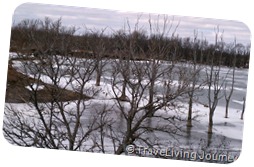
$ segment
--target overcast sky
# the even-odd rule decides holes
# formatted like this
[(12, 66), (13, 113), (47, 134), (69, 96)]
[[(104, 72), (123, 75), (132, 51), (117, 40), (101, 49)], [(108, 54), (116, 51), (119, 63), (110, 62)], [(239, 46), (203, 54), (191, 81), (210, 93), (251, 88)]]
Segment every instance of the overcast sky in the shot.
[[(84, 26), (88, 27), (88, 28), (100, 30), (106, 27), (110, 27), (108, 29), (108, 33), (112, 32), (111, 28), (115, 30), (123, 29), (126, 22), (128, 20), (132, 28), (133, 28), (140, 15), (139, 23), (139, 27), (149, 32), (148, 20), (150, 15), (153, 21), (158, 20), (158, 14), (141, 13), (135, 13), (123, 11), (116, 11), (110, 10), (75, 7), (64, 6), (36, 4), (26, 3), (16, 8), (13, 17), (13, 22), (17, 23), (24, 19), (43, 19), (46, 17), (53, 19), (59, 19), (61, 16), (63, 25), (68, 26), (74, 26), (79, 28), (79, 33), (82, 33), (84, 30)], [(218, 25), (223, 34), (223, 38), (225, 42), (229, 43), (233, 42), (235, 37), (236, 37), (238, 43), (241, 43), (245, 45), (250, 44), (250, 32), (248, 28), (244, 23), (236, 21), (225, 20), (211, 19), (191, 17), (177, 16), (173, 16), (169, 15), (168, 18), (172, 25), (172, 29), (171, 34), (179, 22), (176, 33), (181, 37), (193, 37), (194, 31), (198, 31), (199, 38), (206, 38), (210, 43), (214, 42), (215, 33), (215, 29)], [(163, 21), (163, 15), (160, 15), (160, 25)]]

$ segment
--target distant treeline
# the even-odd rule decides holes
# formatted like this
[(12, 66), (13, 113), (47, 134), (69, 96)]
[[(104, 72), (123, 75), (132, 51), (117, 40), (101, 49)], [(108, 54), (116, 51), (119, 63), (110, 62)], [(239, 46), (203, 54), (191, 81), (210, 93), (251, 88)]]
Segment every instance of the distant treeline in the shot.
[(182, 38), (177, 36), (160, 33), (149, 33), (145, 30), (135, 29), (131, 31), (122, 29), (123, 30), (112, 31), (111, 35), (105, 35), (106, 28), (102, 30), (92, 30), (86, 29), (82, 35), (76, 35), (77, 27), (66, 27), (62, 25), (62, 19), (52, 20), (49, 18), (45, 18), (45, 20), (32, 20), (26, 19), (17, 24), (13, 25), (11, 33), (10, 51), (18, 52), (24, 54), (29, 54), (33, 53), (35, 56), (41, 54), (57, 54), (77, 56), (87, 56), (90, 58), (97, 57), (118, 58), (128, 59), (127, 58), (140, 60), (153, 59), (153, 58), (170, 61), (183, 62), (190, 62), (194, 61), (201, 64), (210, 64), (211, 56), (216, 56), (212, 60), (215, 65), (233, 66), (233, 60), (236, 56), (236, 67), (240, 68), (248, 68), (250, 55), (250, 45), (246, 46), (240, 43), (236, 43), (236, 41), (232, 41), (232, 43), (226, 43), (221, 39), (216, 40), (215, 44), (211, 44), (204, 39), (198, 39), (194, 32), (194, 37)]

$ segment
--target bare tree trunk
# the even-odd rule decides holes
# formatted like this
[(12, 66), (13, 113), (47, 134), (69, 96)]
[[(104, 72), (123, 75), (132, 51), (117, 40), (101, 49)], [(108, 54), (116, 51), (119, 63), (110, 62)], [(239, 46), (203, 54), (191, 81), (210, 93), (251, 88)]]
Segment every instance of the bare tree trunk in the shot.
[(150, 116), (154, 115), (153, 114), (153, 110), (154, 96), (155, 92), (154, 91), (155, 83), (157, 71), (155, 62), (156, 60), (154, 59), (150, 65), (151, 67), (150, 66), (151, 70), (151, 74), (149, 75), (150, 79), (149, 77), (150, 81), (149, 92), (149, 98), (148, 105), (149, 103), (148, 111)]
[(207, 136), (207, 147), (209, 148), (211, 146), (212, 142), (212, 135), (213, 137), (212, 133), (208, 133)]
[(189, 99), (189, 103), (188, 114), (187, 123), (187, 127), (192, 127), (192, 109), (193, 101), (191, 97)]
[(213, 132), (213, 119), (214, 111), (210, 111), (209, 116), (208, 130), (208, 134), (212, 134)]
[(243, 106), (241, 116), (241, 120), (243, 120), (245, 109), (246, 98), (244, 96), (243, 101)]
[[(95, 86), (100, 86), (101, 79), (101, 75), (102, 71), (101, 73), (102, 69), (101, 71), (100, 67), (97, 67), (96, 70), (96, 82)], [(99, 66), (100, 66), (100, 65), (99, 64)]]
[(128, 99), (126, 93), (126, 83), (127, 82), (123, 81), (122, 88), (121, 97), (120, 95), (119, 100), (124, 101), (128, 101)]
[(226, 99), (225, 113), (225, 118), (228, 118), (228, 113), (229, 103), (229, 99)]

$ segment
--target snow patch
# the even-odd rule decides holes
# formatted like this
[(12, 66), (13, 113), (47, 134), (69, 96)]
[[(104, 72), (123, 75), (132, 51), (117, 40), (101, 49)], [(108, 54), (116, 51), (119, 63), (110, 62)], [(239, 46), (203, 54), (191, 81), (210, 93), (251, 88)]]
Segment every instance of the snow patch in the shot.
[(34, 90), (40, 90), (44, 89), (44, 86), (42, 85), (34, 84), (30, 86), (26, 86), (25, 88), (31, 91)]

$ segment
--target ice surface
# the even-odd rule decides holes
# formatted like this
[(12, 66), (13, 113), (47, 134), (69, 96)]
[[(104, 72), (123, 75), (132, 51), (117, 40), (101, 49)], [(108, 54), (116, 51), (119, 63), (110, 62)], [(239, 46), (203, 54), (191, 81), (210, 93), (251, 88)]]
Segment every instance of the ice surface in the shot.
[[(235, 73), (236, 75), (234, 90), (230, 103), (229, 110), (229, 117), (225, 119), (225, 101), (223, 96), (218, 105), (214, 114), (214, 134), (228, 138), (229, 141), (231, 141), (231, 148), (237, 149), (241, 149), (241, 143), (242, 139), (243, 127), (244, 123), (240, 118), (243, 105), (243, 98), (245, 97), (247, 88), (247, 78), (248, 70), (244, 69), (237, 69)], [(112, 79), (110, 75), (106, 73), (102, 78), (100, 86), (95, 86), (95, 80), (93, 79), (89, 80), (85, 86), (86, 94), (94, 97), (92, 99), (87, 101), (91, 107), (86, 110), (83, 117), (83, 122), (89, 122), (89, 118), (101, 107), (106, 104), (110, 108), (114, 110), (114, 106), (116, 105), (114, 92), (118, 97), (121, 93), (121, 87), (117, 90), (113, 91), (111, 83)], [(186, 146), (186, 143), (191, 143), (198, 144), (199, 140), (206, 138), (207, 134), (208, 124), (208, 119), (209, 109), (206, 107), (207, 103), (207, 92), (208, 87), (204, 86), (201, 92), (201, 95), (198, 101), (193, 104), (193, 116), (198, 116), (194, 122), (193, 120), (193, 126), (191, 129), (191, 136), (185, 138), (183, 137), (179, 140), (182, 142), (182, 146)], [(61, 78), (59, 82), (61, 87), (65, 87), (67, 89), (72, 90), (77, 87), (77, 80), (70, 82), (70, 78), (67, 74), (65, 77)], [(35, 109), (30, 105), (26, 104), (6, 104), (6, 108), (10, 105), (18, 110), (26, 110), (28, 114), (33, 114)], [(75, 101), (66, 102), (66, 109), (71, 111), (75, 108), (77, 103)], [(52, 80), (47, 75), (43, 75), (39, 78), (45, 83), (52, 84)], [(224, 76), (229, 75), (231, 70), (225, 67), (221, 69)], [(21, 68), (22, 66), (19, 61), (13, 61), (13, 66), (16, 68)], [(180, 113), (183, 118), (187, 118), (187, 109), (183, 109), (181, 113)], [(157, 80), (156, 85), (157, 90), (162, 86), (163, 86), (163, 82)], [(161, 140), (165, 140), (165, 144), (169, 140), (167, 136), (160, 134)], [(112, 148), (112, 144), (110, 140), (105, 140), (106, 144), (108, 148)], [(33, 88), (41, 89), (45, 88), (43, 86), (34, 84), (32, 86)], [(144, 97), (140, 104), (142, 107), (147, 101), (148, 97)], [(171, 85), (178, 86), (179, 82), (175, 79)], [(117, 111), (115, 108), (114, 114), (109, 115), (116, 118), (117, 113), (115, 113)], [(142, 80), (142, 84), (146, 84), (150, 81), (146, 80)], [(186, 106), (189, 104), (187, 102), (183, 102), (182, 106)], [(126, 93), (129, 98), (131, 98), (131, 94), (127, 91)], [(163, 109), (157, 112), (160, 113), (166, 112)], [(31, 90), (30, 86), (25, 88)], [(205, 71), (203, 71), (203, 76), (205, 76)], [(137, 82), (134, 78), (132, 82)], [(125, 107), (129, 107), (127, 102)], [(12, 57), (16, 56), (14, 53)], [(93, 141), (87, 141), (88, 143)]]

